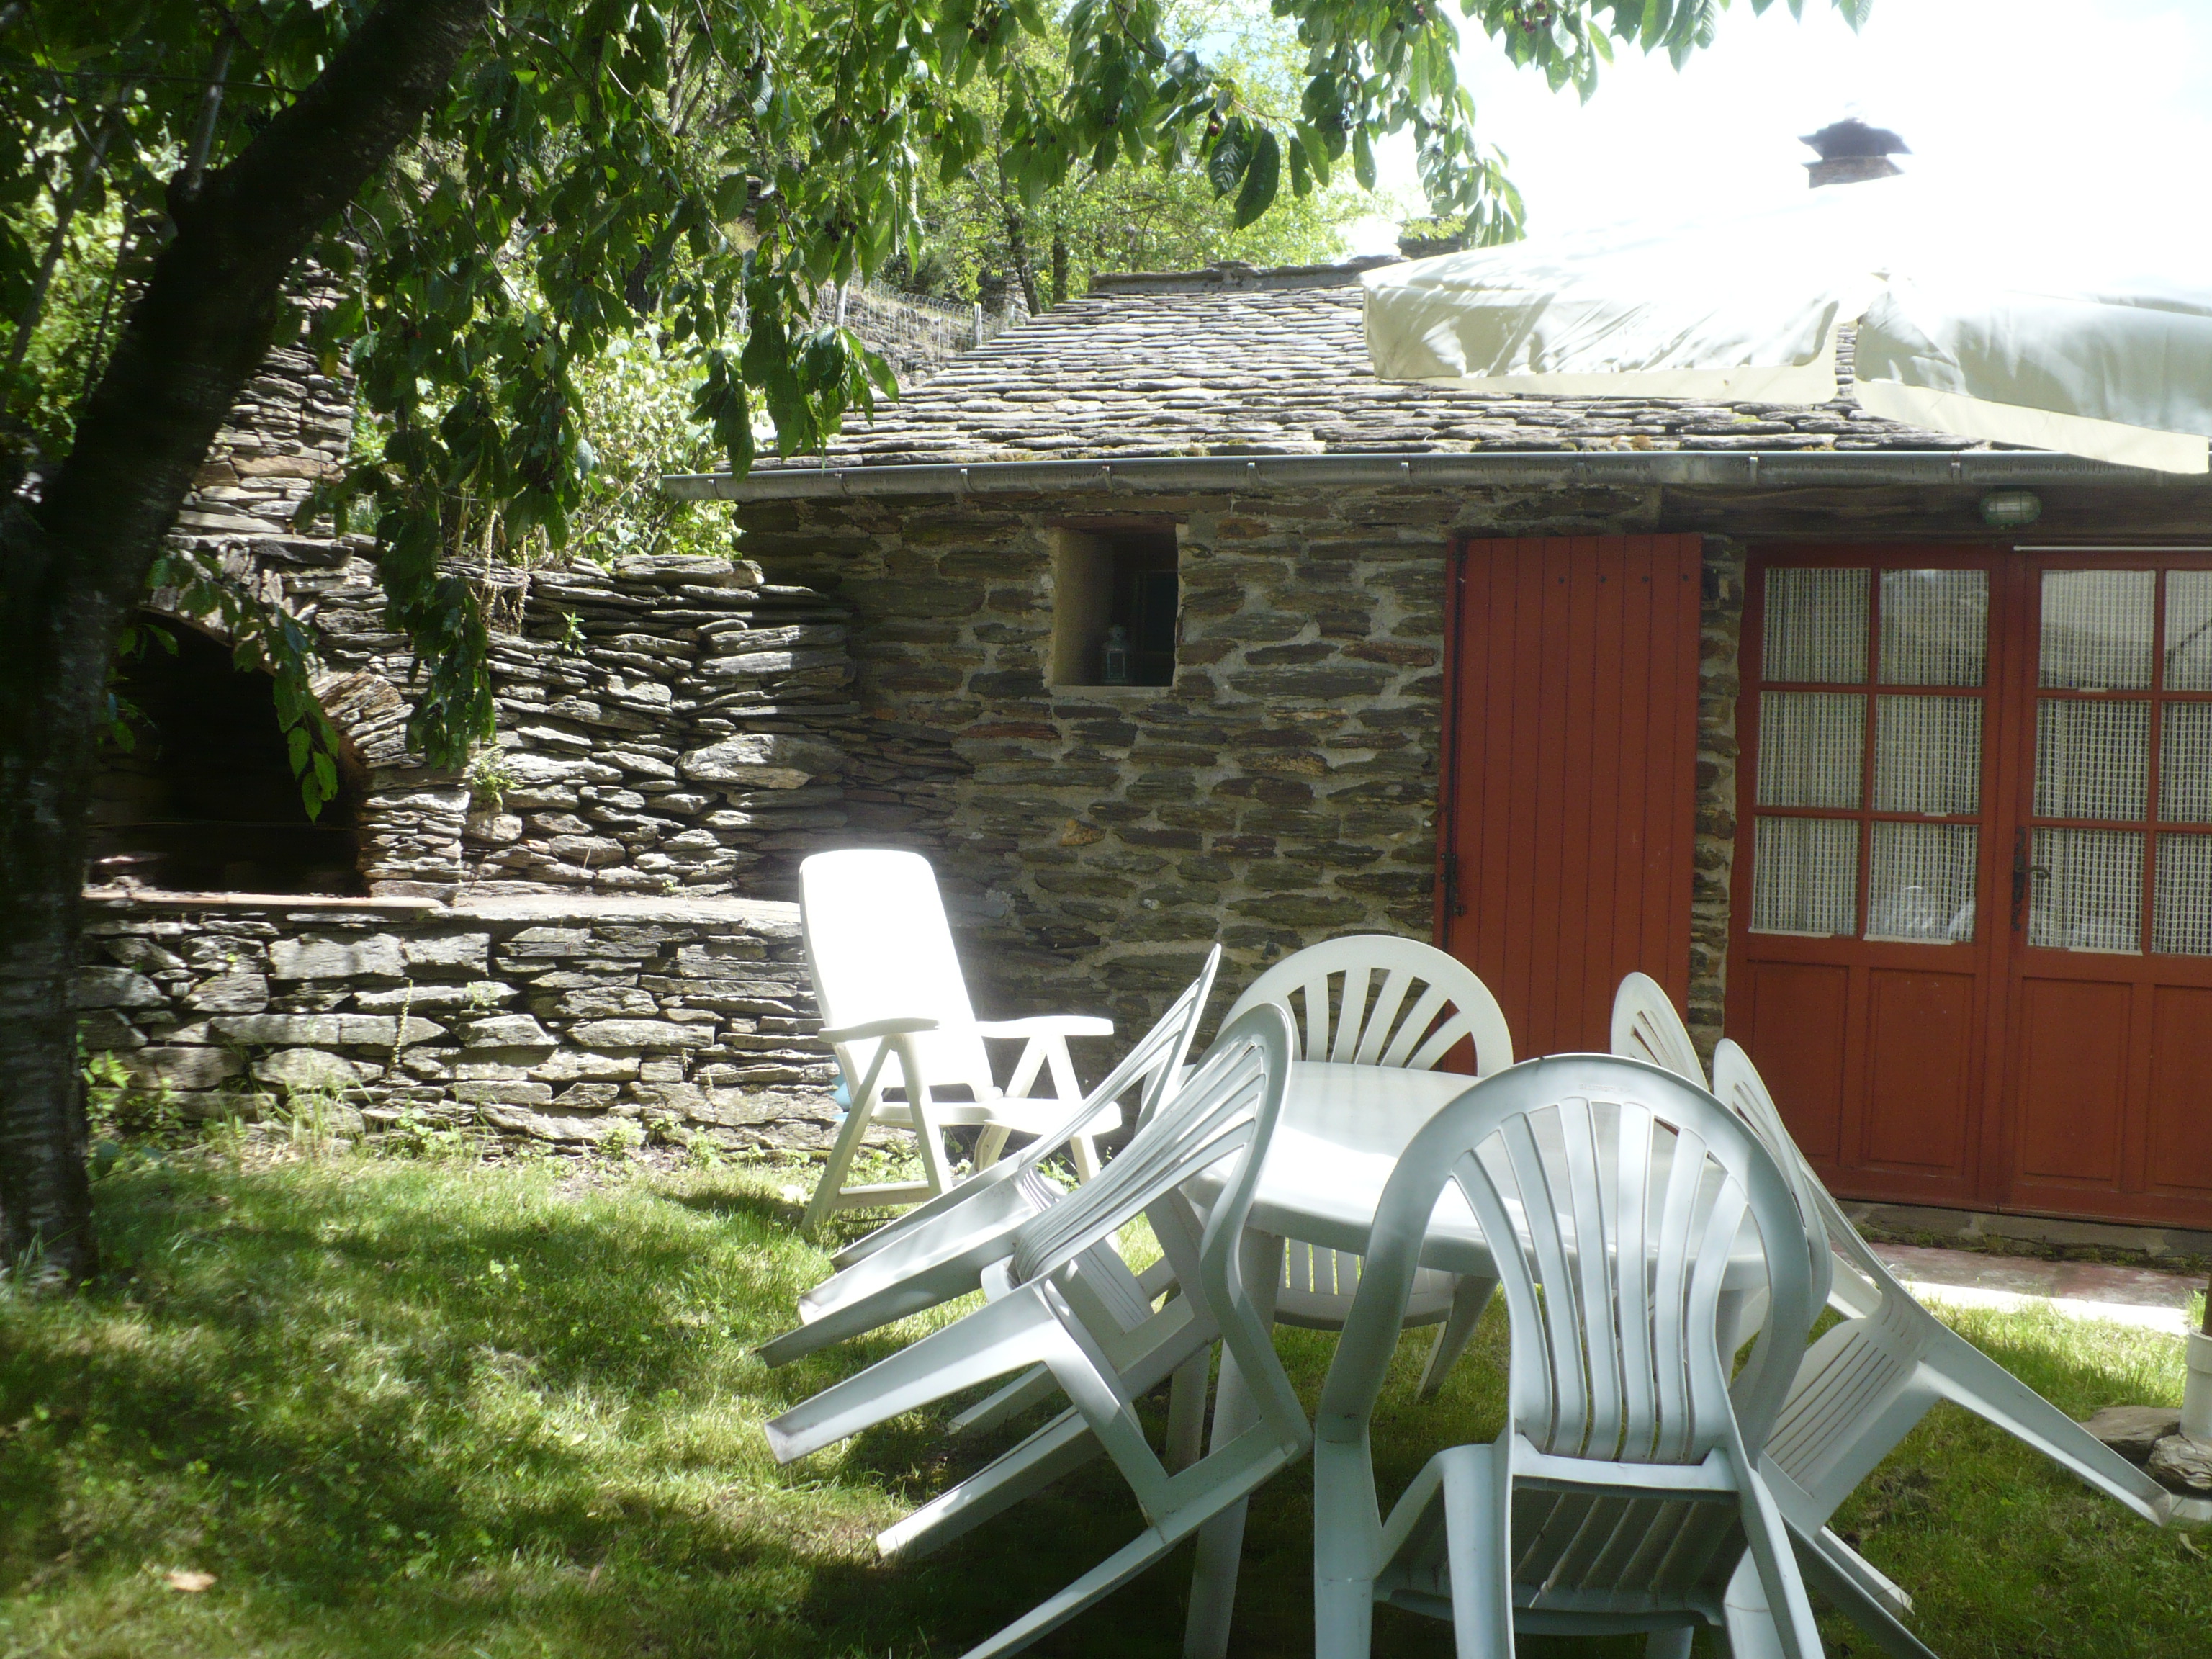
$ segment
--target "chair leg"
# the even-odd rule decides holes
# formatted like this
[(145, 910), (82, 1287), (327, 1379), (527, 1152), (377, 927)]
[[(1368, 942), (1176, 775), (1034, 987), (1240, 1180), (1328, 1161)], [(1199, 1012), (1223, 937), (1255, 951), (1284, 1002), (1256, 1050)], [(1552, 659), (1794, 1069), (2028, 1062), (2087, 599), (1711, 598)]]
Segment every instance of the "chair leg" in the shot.
[[(1793, 1529), (1790, 1540), (1805, 1580), (1893, 1659), (1937, 1659), (1937, 1656), (1899, 1620), (1892, 1610), (1814, 1545)], [(1730, 1636), (1734, 1643), (1735, 1588), (1732, 1584), (1729, 1595)]]
[(1467, 1275), (1458, 1280), (1449, 1315), (1438, 1330), (1418, 1390), (1418, 1398), (1425, 1401), (1434, 1396), (1468, 1343), (1497, 1285), (1498, 1280)]
[(1006, 1126), (992, 1124), (984, 1127), (980, 1133), (975, 1152), (974, 1163), (975, 1170), (979, 1171), (994, 1164), (1002, 1157), (1012, 1132)]
[(1747, 1550), (1732, 1577), (1723, 1601), (1729, 1659), (1782, 1659), (1782, 1648), (1755, 1560)]
[[(1183, 1659), (1224, 1659), (1231, 1631), (1247, 1505), (1241, 1498), (1207, 1521), (1201, 1528), (1186, 1623)], [(1242, 1278), (1262, 1324), (1272, 1326), (1276, 1294), (1282, 1282), (1284, 1243), (1280, 1238), (1248, 1229), (1240, 1245), (1245, 1253)], [(1258, 1412), (1234, 1360), (1224, 1346), (1216, 1386), (1212, 1448), (1219, 1450), (1258, 1420)]]
[[(1241, 1498), (1207, 1522), (1199, 1533), (1183, 1648), (1183, 1659), (1223, 1659), (1228, 1648), (1247, 1510), (1247, 1502)], [(1218, 1428), (1222, 1407), (1217, 1400), (1215, 1444), (1225, 1443)]]
[[(1683, 1626), (1679, 1628), (1651, 1632), (1646, 1639), (1644, 1659), (1691, 1659), (1694, 1633), (1693, 1627)], [(1732, 1654), (1730, 1659), (1743, 1659), (1743, 1656)]]
[(1459, 1659), (1514, 1659), (1509, 1557), (1510, 1492), (1500, 1492), (1499, 1449), (1489, 1445), (1462, 1445), (1442, 1454), (1443, 1495), (1455, 1649)]
[(1000, 1659), (1025, 1648), (1141, 1573), (1175, 1546), (1155, 1528), (1150, 1528), (1104, 1562), (963, 1655), (961, 1659)]
[(939, 1121), (926, 1085), (908, 1090), (912, 1115), (926, 1178), (933, 1195), (943, 1194), (955, 1184), (945, 1152), (943, 1127)]
[(2170, 1512), (2171, 1497), (2155, 1482), (1997, 1364), (1944, 1327), (1941, 1335), (1931, 1340), (1921, 1360), (1921, 1375), (1948, 1398), (2003, 1430), (2155, 1524), (2164, 1524)]
[(846, 1176), (862, 1139), (872, 1121), (875, 1097), (872, 1091), (867, 1098), (852, 1104), (833, 1144), (802, 1222), (802, 1231), (809, 1238), (817, 1236), (821, 1224), (837, 1206), (836, 1200), (844, 1185)]
[(1376, 1574), (1381, 1565), (1382, 1535), (1374, 1503), (1372, 1471), (1366, 1443), (1317, 1437), (1313, 1444), (1313, 1550), (1315, 1659), (1370, 1659), (1372, 1647)]
[(1796, 1560), (1794, 1544), (1771, 1492), (1755, 1469), (1745, 1465), (1741, 1466), (1741, 1515), (1749, 1558), (1753, 1560), (1784, 1659), (1822, 1659), (1823, 1649)]
[(1210, 1350), (1202, 1348), (1172, 1374), (1164, 1462), (1171, 1473), (1195, 1463), (1202, 1451), (1206, 1401), (1210, 1370)]
[(1018, 1291), (914, 1343), (769, 1420), (764, 1431), (778, 1462), (787, 1462), (898, 1414), (920, 1407), (949, 1394), (1027, 1367), (1060, 1350), (1066, 1340), (1051, 1310), (1036, 1293)]
[(1094, 1139), (1088, 1135), (1078, 1135), (1072, 1139), (1070, 1152), (1079, 1182), (1087, 1182), (1097, 1176), (1100, 1167)]
[(1071, 1410), (877, 1537), (879, 1552), (884, 1558), (915, 1559), (936, 1550), (1101, 1454), (1100, 1443), (1080, 1416)]

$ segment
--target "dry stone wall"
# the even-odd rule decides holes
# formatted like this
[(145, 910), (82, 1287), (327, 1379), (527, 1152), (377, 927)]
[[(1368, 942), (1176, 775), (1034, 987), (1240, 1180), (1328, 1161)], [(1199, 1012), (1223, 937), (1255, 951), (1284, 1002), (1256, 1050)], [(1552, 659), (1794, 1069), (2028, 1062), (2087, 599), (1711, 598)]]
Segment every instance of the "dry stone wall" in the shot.
[[(854, 702), (846, 607), (733, 558), (631, 556), (603, 568), (453, 572), (480, 585), (488, 617), (500, 738), (462, 775), (429, 769), (405, 738), (416, 666), (407, 639), (388, 628), (371, 538), (299, 532), (292, 522), (307, 490), (344, 463), (351, 431), (350, 383), (289, 349), (273, 353), (219, 439), (175, 527), (176, 541), (315, 628), (324, 668), (315, 687), (364, 781), (358, 823), (364, 897), (338, 902), (94, 889), (82, 987), (88, 1050), (114, 1054), (134, 1087), (166, 1091), (187, 1110), (251, 1109), (307, 1089), (353, 1103), (374, 1119), (412, 1109), (465, 1116), (555, 1139), (578, 1139), (612, 1116), (662, 1115), (752, 1137), (806, 1143), (830, 1121), (828, 1052), (808, 1037), (812, 1013), (789, 904), (754, 905), (743, 895), (792, 896), (796, 860), (857, 823), (872, 842), (927, 840), (945, 817), (935, 793), (952, 765), (943, 742), (881, 730)], [(152, 596), (152, 609), (178, 611), (173, 592)]]
[(412, 1112), (428, 1122), (471, 1122), (555, 1141), (595, 1141), (623, 1119), (743, 1145), (823, 1145), (833, 1126), (830, 1060), (817, 1042), (795, 906), (729, 898), (647, 899), (566, 896), (486, 897), (452, 906), (428, 901), (133, 896), (92, 901), (77, 992), (88, 1049), (112, 1054), (124, 1080), (191, 1116), (259, 1115), (310, 1099), (325, 1110), (386, 1126)]
[(407, 640), (386, 627), (372, 538), (299, 533), (291, 523), (307, 489), (343, 465), (350, 434), (350, 383), (292, 349), (274, 352), (222, 434), (178, 522), (177, 539), (316, 627), (325, 670), (317, 693), (368, 775), (361, 823), (364, 883), (372, 896), (449, 898), (463, 891), (744, 892), (789, 896), (796, 858), (848, 822), (847, 787), (859, 793), (868, 828), (892, 837), (936, 813), (927, 747), (892, 760), (852, 698), (846, 609), (816, 592), (765, 582), (757, 567), (733, 558), (640, 556), (530, 571), (453, 569), (478, 585), (493, 630), (491, 667), (501, 737), (465, 777), (432, 772), (404, 738), (416, 665)]

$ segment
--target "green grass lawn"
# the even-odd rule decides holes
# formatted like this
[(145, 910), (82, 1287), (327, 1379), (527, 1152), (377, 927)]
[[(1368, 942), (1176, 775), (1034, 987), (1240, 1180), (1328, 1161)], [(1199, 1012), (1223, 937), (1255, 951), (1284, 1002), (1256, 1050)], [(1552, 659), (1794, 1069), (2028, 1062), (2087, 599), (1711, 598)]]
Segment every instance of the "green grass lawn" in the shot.
[[(773, 1466), (759, 1434), (762, 1419), (890, 1348), (890, 1335), (771, 1373), (750, 1355), (826, 1265), (795, 1233), (799, 1176), (790, 1170), (243, 1154), (235, 1148), (126, 1160), (96, 1188), (110, 1276), (81, 1297), (36, 1304), (0, 1296), (0, 1656), (431, 1655), (515, 1656), (956, 1655), (1133, 1534), (1136, 1511), (1110, 1475), (1079, 1476), (926, 1561), (880, 1565), (872, 1534), (1010, 1439), (947, 1444), (937, 1418), (905, 1419), (786, 1470)], [(1919, 1632), (1947, 1659), (2190, 1659), (2212, 1653), (2212, 1566), (2189, 1537), (2145, 1526), (1976, 1420), (1942, 1407), (1838, 1516), (1837, 1525), (1919, 1598)], [(1958, 1328), (2076, 1415), (2112, 1401), (2177, 1402), (2182, 1372), (2173, 1339), (2039, 1316), (1962, 1314)], [(1289, 1658), (1310, 1653), (1307, 1468), (1296, 1467), (1255, 1501), (1240, 1598), (1237, 1651)], [(1491, 1437), (1500, 1418), (1503, 1321), (1496, 1309), (1440, 1401), (1411, 1401), (1425, 1334), (1407, 1341), (1376, 1432), (1386, 1489), (1447, 1440)], [(1176, 1656), (1188, 1556), (1178, 1556), (1036, 1650), (1053, 1655)], [(1449, 1654), (1446, 1628), (1390, 1613), (1377, 1630), (1377, 1656)], [(1285, 1330), (1281, 1346), (1310, 1407), (1333, 1339)], [(1527, 1642), (1524, 1653), (1633, 1655), (1641, 1644)], [(1873, 1652), (1836, 1626), (1832, 1654)], [(199, 1591), (172, 1588), (172, 1573), (213, 1576)]]

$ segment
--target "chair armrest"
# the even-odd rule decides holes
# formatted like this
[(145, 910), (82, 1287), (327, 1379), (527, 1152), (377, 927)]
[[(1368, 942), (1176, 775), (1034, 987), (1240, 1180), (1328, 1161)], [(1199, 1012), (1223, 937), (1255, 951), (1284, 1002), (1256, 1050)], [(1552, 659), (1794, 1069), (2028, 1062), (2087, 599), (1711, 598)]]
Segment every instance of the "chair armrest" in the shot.
[(978, 1021), (974, 1028), (981, 1036), (1007, 1039), (1046, 1036), (1108, 1036), (1113, 1035), (1114, 1023), (1105, 1018), (1074, 1015), (1042, 1015), (1000, 1021)]
[(814, 1036), (825, 1042), (840, 1043), (937, 1030), (940, 1023), (933, 1018), (896, 1017), (883, 1018), (842, 1028), (819, 1030)]

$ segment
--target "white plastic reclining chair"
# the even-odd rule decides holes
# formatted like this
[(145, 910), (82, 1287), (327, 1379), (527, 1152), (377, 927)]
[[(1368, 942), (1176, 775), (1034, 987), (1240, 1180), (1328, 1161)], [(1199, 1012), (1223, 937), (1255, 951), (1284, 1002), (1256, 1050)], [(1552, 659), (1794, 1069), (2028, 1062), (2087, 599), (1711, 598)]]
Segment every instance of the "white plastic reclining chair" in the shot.
[[(1453, 1620), (1460, 1659), (1510, 1659), (1516, 1630), (1561, 1634), (1648, 1633), (1650, 1654), (1686, 1656), (1693, 1628), (1725, 1624), (1724, 1593), (1746, 1560), (1781, 1615), (1773, 1630), (1785, 1659), (1820, 1659), (1821, 1645), (1783, 1520), (1756, 1466), (1817, 1310), (1793, 1194), (1770, 1152), (1705, 1090), (1650, 1064), (1606, 1056), (1562, 1054), (1479, 1082), (1431, 1121), (1408, 1146), (1379, 1204), (1361, 1290), (1327, 1379), (1316, 1424), (1315, 1528), (1316, 1652), (1321, 1659), (1366, 1659), (1376, 1601)], [(1448, 1184), (1456, 1186), (1493, 1245), (1511, 1322), (1508, 1422), (1494, 1444), (1453, 1446), (1432, 1457), (1383, 1520), (1377, 1502), (1368, 1434), (1431, 1214)], [(1763, 1256), (1770, 1299), (1765, 1328), (1733, 1382), (1715, 1331), (1719, 1299), (1747, 1222)]]
[[(1925, 1310), (1867, 1244), (1802, 1158), (1754, 1066), (1740, 1045), (1724, 1039), (1715, 1051), (1716, 1093), (1762, 1138), (1794, 1181), (1808, 1210), (1808, 1236), (1839, 1262), (1827, 1299), (1848, 1316), (1805, 1352), (1766, 1448), (1762, 1468), (1802, 1549), (1819, 1555), (1825, 1574), (1808, 1553), (1805, 1562), (1816, 1583), (1899, 1659), (1929, 1653), (1893, 1616), (1911, 1607), (1910, 1598), (1849, 1547), (1826, 1523), (1843, 1501), (1941, 1400), (1948, 1400), (2009, 1432), (2142, 1516), (2162, 1525), (2173, 1501), (2154, 1480)], [(1754, 1617), (1741, 1636), (1730, 1635), (1737, 1659), (1767, 1659)], [(1731, 1609), (1764, 1612), (1755, 1584), (1731, 1590)]]
[[(1392, 935), (1350, 935), (1301, 950), (1262, 973), (1237, 999), (1229, 1018), (1267, 1002), (1283, 1006), (1304, 1036), (1300, 1059), (1431, 1071), (1462, 1041), (1472, 1043), (1474, 1076), (1487, 1077), (1514, 1064), (1510, 1035), (1495, 998), (1471, 969), (1426, 943)], [(1361, 1260), (1356, 1254), (1286, 1240), (1284, 1277), (1274, 1309), (1276, 1322), (1309, 1328), (1341, 1330), (1358, 1287)], [(1420, 1384), (1421, 1398), (1431, 1396), (1468, 1343), (1495, 1285), (1425, 1267), (1418, 1272), (1405, 1316), (1407, 1325), (1441, 1325)]]
[[(979, 1169), (995, 1161), (1010, 1134), (1045, 1135), (1059, 1128), (1083, 1098), (1066, 1045), (1067, 1037), (1110, 1036), (1111, 1021), (1085, 1016), (1042, 1016), (990, 1023), (975, 1019), (933, 871), (919, 854), (895, 850), (849, 849), (811, 855), (799, 867), (802, 928), (819, 1012), (841, 1071), (846, 1115), (802, 1224), (811, 1235), (834, 1209), (906, 1204), (944, 1193), (953, 1184), (943, 1134), (948, 1127), (981, 1126), (975, 1161)], [(868, 1127), (879, 1123), (911, 1128), (918, 1139), (925, 1180), (848, 1187), (845, 1177)], [(1095, 1119), (1068, 1146), (1080, 1178), (1097, 1171), (1093, 1136), (1120, 1127), (1119, 1113)], [(985, 1038), (1023, 1039), (1026, 1046), (1004, 1091), (994, 1079)], [(1029, 1091), (1045, 1069), (1051, 1077), (1054, 1095), (1032, 1099)], [(945, 1091), (964, 1088), (968, 1101), (947, 1101)]]
[[(1231, 1021), (1196, 1071), (1097, 1178), (1034, 1216), (1018, 1230), (1012, 1254), (990, 1266), (985, 1306), (784, 1413), (766, 1425), (771, 1449), (784, 1463), (981, 1382), (1044, 1364), (1073, 1409), (1030, 1439), (1046, 1449), (1026, 1467), (1037, 1479), (997, 1486), (988, 1501), (939, 1513), (921, 1529), (909, 1523), (879, 1540), (888, 1550), (912, 1547), (926, 1531), (939, 1541), (1003, 1507), (1011, 1484), (1025, 1490), (1102, 1449), (1131, 1486), (1148, 1524), (1130, 1544), (975, 1649), (966, 1659), (1012, 1653), (1047, 1633), (1145, 1570), (1200, 1527), (1304, 1453), (1310, 1431), (1250, 1294), (1247, 1265), (1268, 1253), (1245, 1233), (1245, 1222), (1280, 1107), (1291, 1038), (1280, 1011), (1267, 1006)], [(1247, 1425), (1216, 1437), (1205, 1456), (1174, 1473), (1151, 1446), (1133, 1407), (1138, 1395), (1206, 1357), (1214, 1340), (1223, 1341), (1253, 1406)], [(1139, 1215), (1147, 1217), (1172, 1266), (1180, 1292), (1160, 1305), (1103, 1294), (1087, 1264)], [(1200, 1171), (1226, 1163), (1225, 1186), (1203, 1217), (1178, 1190)]]

